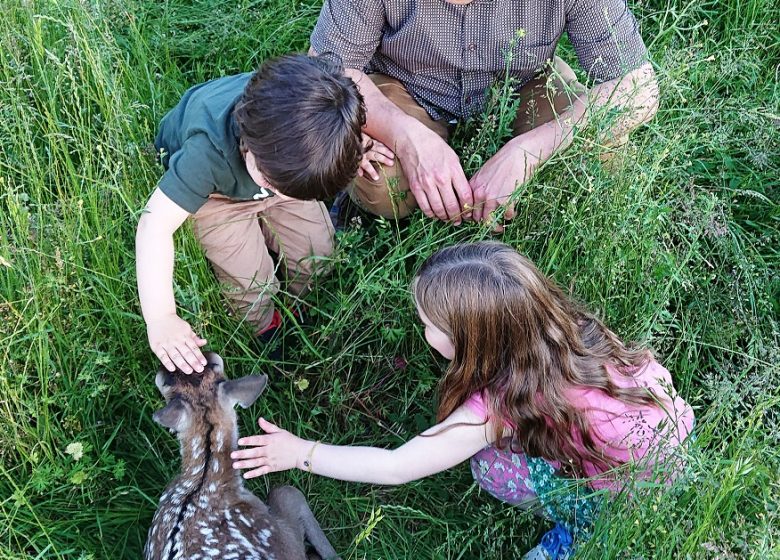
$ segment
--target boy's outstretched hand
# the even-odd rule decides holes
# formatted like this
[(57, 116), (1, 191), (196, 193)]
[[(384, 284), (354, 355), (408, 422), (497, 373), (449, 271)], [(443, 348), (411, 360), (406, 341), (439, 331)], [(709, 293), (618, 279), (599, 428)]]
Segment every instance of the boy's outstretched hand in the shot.
[(177, 368), (188, 375), (194, 371), (203, 372), (207, 361), (200, 349), (208, 341), (196, 335), (190, 325), (175, 314), (160, 316), (147, 322), (147, 331), (150, 347), (166, 369), (172, 372)]
[(260, 417), (258, 424), (265, 434), (245, 437), (238, 440), (238, 444), (249, 448), (232, 452), (230, 458), (234, 459), (233, 467), (237, 469), (252, 469), (242, 476), (247, 479), (267, 474), (272, 472), (286, 470), (302, 466), (305, 454), (313, 443), (295, 436)]

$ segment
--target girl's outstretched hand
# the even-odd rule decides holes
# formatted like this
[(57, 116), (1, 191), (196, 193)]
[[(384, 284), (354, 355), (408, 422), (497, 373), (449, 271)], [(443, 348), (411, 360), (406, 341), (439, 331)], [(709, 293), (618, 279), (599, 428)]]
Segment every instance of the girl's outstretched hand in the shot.
[(307, 450), (314, 443), (297, 437), (260, 417), (258, 424), (265, 434), (245, 437), (238, 440), (238, 444), (247, 448), (232, 452), (231, 457), (234, 461), (233, 465), (234, 469), (251, 469), (242, 476), (247, 479), (278, 471), (288, 470), (302, 465)]

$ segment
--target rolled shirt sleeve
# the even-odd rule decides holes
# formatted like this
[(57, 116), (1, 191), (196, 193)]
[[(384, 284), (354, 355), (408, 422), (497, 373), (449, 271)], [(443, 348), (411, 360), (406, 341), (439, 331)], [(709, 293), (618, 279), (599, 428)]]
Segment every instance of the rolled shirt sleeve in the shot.
[(386, 20), (383, 0), (325, 0), (310, 40), (312, 48), (319, 54), (330, 53), (337, 55), (345, 67), (361, 70), (365, 69), (379, 46)]
[(236, 181), (224, 157), (215, 147), (205, 133), (200, 133), (192, 136), (185, 141), (181, 148), (172, 155), (168, 163), (168, 168), (160, 180), (157, 187), (176, 204), (191, 214), (195, 213), (206, 201), (209, 195), (215, 192), (221, 187), (234, 184)]
[(569, 0), (566, 12), (566, 30), (582, 68), (587, 72), (588, 77), (596, 83), (600, 83), (620, 77), (637, 68), (647, 60), (647, 50), (641, 37), (636, 19), (628, 8), (625, 0)]

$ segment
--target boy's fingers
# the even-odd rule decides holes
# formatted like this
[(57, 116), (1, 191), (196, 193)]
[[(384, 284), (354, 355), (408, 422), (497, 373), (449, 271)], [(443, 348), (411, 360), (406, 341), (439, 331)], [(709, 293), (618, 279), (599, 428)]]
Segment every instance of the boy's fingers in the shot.
[(380, 143), (377, 149), (381, 151), (388, 157), (394, 160), (395, 156), (395, 155), (394, 151), (389, 148), (389, 147), (385, 145)]
[(364, 171), (364, 175), (366, 172), (372, 180), (377, 181), (379, 178), (379, 176), (371, 162), (364, 158), (361, 162), (360, 168)]
[(172, 361), (171, 361), (166, 352), (162, 350), (156, 354), (159, 359), (164, 367), (170, 372), (174, 372), (176, 368)]
[(393, 166), (394, 160), (386, 155), (381, 153), (376, 152), (372, 152), (369, 159), (378, 163), (388, 166)]
[(380, 155), (390, 160), (393, 160), (395, 156), (394, 152), (384, 145), (380, 143), (376, 143), (372, 151), (377, 155)]
[(199, 346), (197, 342), (198, 338), (186, 340), (186, 343), (191, 352), (199, 363), (199, 365), (204, 366), (208, 363), (205, 357), (201, 351)]
[[(190, 348), (184, 344), (180, 350), (180, 354), (187, 364), (189, 366), (195, 371), (200, 372), (204, 371), (204, 365), (202, 362)], [(199, 349), (197, 354), (200, 354)]]
[(192, 369), (185, 359), (176, 347), (166, 348), (165, 351), (168, 357), (175, 365), (181, 371), (186, 374), (192, 374)]

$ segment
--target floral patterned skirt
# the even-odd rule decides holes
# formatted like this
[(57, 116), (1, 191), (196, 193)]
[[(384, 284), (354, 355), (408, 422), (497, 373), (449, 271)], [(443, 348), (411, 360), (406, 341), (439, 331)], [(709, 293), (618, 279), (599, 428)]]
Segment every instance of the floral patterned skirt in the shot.
[(557, 523), (561, 523), (578, 539), (586, 539), (591, 525), (598, 513), (599, 508), (607, 494), (603, 491), (594, 491), (581, 481), (557, 475), (555, 467), (544, 459), (528, 457), (522, 453), (514, 453), (508, 447), (501, 449), (491, 445), (483, 449), (471, 458), (472, 473), (479, 486), (498, 499), (507, 503), (523, 507), (537, 508), (542, 515)]

